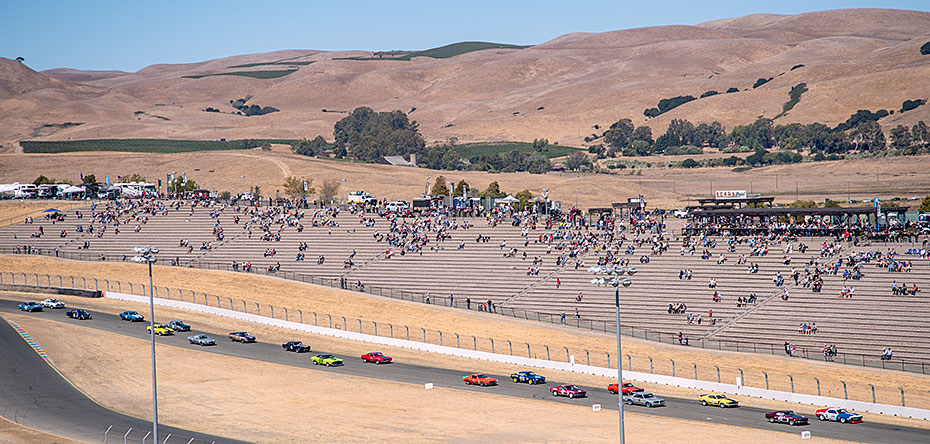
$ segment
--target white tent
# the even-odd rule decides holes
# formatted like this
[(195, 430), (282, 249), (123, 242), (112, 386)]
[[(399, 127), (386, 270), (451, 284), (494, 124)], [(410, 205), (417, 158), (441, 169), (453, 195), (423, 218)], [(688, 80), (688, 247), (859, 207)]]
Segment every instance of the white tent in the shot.
[(75, 186), (68, 186), (59, 190), (59, 195), (63, 195), (71, 197), (75, 197), (77, 195), (82, 195), (85, 193), (85, 189), (81, 187)]
[(521, 201), (512, 195), (509, 195), (504, 198), (498, 199), (498, 202), (502, 202), (513, 203)]

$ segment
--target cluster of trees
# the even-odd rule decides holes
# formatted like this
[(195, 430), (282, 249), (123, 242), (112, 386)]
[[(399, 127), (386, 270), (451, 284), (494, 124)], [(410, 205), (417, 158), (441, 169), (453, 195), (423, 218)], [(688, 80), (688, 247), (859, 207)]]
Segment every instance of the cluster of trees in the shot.
[[(434, 169), (451, 170), (471, 170), (505, 172), (527, 171), (540, 174), (551, 170), (551, 163), (547, 157), (539, 153), (546, 150), (549, 144), (546, 139), (537, 139), (533, 141), (534, 153), (522, 153), (515, 150), (507, 152), (477, 156), (469, 160), (464, 160), (455, 148), (456, 140), (452, 139), (442, 144), (427, 147), (415, 121), (410, 121), (403, 111), (376, 112), (366, 107), (359, 107), (335, 124), (334, 131), (335, 141), (332, 146), (335, 157), (346, 157), (367, 162), (378, 162), (385, 156), (408, 156), (416, 153), (418, 166)], [(329, 147), (321, 136), (309, 141), (300, 141), (295, 150), (298, 154), (319, 155)]]
[(905, 100), (902, 104), (902, 108), (901, 106), (900, 112), (904, 112), (909, 111), (914, 109), (927, 103), (925, 99), (917, 99), (915, 100)]
[(888, 132), (891, 140), (887, 140), (878, 120), (890, 114), (887, 110), (859, 110), (834, 128), (820, 123), (776, 125), (773, 119), (761, 118), (750, 124), (736, 126), (728, 133), (719, 122), (693, 124), (687, 120), (673, 119), (669, 124), (666, 132), (653, 141), (648, 127), (634, 127), (630, 119), (622, 119), (610, 126), (603, 136), (603, 140), (607, 147), (597, 146), (588, 150), (601, 158), (614, 157), (619, 153), (625, 156), (646, 156), (656, 154), (699, 154), (702, 148), (717, 148), (727, 152), (741, 152), (775, 149), (826, 155), (851, 152), (876, 152), (891, 148), (901, 150), (903, 154), (917, 154), (930, 147), (927, 138), (927, 125), (922, 121), (910, 128), (899, 125)]
[(407, 155), (414, 153), (423, 153), (425, 146), (425, 142), (418, 129), (418, 124), (414, 121), (410, 121), (405, 113), (398, 110), (390, 112), (376, 112), (367, 107), (358, 107), (347, 116), (336, 123), (334, 127), (334, 152), (337, 157), (345, 157), (368, 162), (379, 162), (384, 156)]
[[(251, 99), (251, 96), (248, 97), (229, 101), (230, 105), (238, 110), (240, 114), (247, 116), (262, 115), (280, 111), (279, 109), (269, 106), (262, 107), (254, 104), (248, 106), (247, 101)], [(204, 111), (211, 112), (210, 107)], [(219, 112), (219, 110), (215, 110), (214, 112)]]
[(656, 107), (646, 109), (643, 114), (647, 117), (655, 117), (662, 114), (683, 104), (697, 99), (690, 95), (685, 96), (678, 96), (670, 98), (661, 99), (658, 103)]
[(318, 135), (318, 136), (311, 140), (305, 139), (300, 140), (293, 148), (294, 152), (297, 154), (308, 156), (319, 156), (331, 148), (331, 146), (323, 137)]
[[(513, 151), (487, 155), (482, 154), (472, 158), (470, 161), (472, 170), (502, 172), (516, 172), (525, 171), (534, 174), (543, 174), (551, 170), (552, 166), (550, 161), (546, 156), (536, 153), (522, 153), (516, 150), (511, 150)], [(577, 152), (583, 156), (583, 153)]]
[(601, 157), (616, 157), (618, 152), (625, 156), (645, 156), (664, 153), (673, 154), (679, 154), (683, 152), (678, 147), (710, 147), (719, 148), (725, 146), (728, 142), (727, 135), (723, 125), (718, 122), (693, 124), (687, 120), (673, 119), (664, 134), (653, 140), (651, 128), (646, 126), (634, 127), (630, 119), (622, 119), (610, 126), (603, 136), (604, 143), (608, 145), (607, 149), (602, 154), (600, 146), (591, 151)]
[[(341, 184), (339, 180), (333, 179), (324, 180), (322, 186), (318, 189), (313, 186), (313, 178), (290, 176), (285, 179), (283, 186), (284, 193), (291, 197), (296, 197), (318, 195), (321, 201), (329, 203), (333, 203), (339, 196), (339, 192)], [(258, 195), (259, 191), (257, 186), (253, 191), (253, 195)]]

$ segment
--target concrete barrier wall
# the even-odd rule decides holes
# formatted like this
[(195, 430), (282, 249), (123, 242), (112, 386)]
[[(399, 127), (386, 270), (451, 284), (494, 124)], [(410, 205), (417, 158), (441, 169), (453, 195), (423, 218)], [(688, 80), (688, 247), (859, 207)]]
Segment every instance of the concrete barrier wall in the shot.
[[(309, 333), (401, 348), (515, 365), (580, 373), (608, 377), (616, 377), (616, 369), (492, 353), (379, 336), (305, 324), (194, 303), (155, 298), (155, 305), (177, 308)], [(930, 420), (930, 410), (794, 393), (683, 378), (640, 372), (624, 371), (624, 379), (641, 382), (689, 388), (709, 392), (719, 392), (751, 397), (819, 406), (841, 407), (860, 412), (885, 414), (919, 419)], [(148, 297), (106, 291), (105, 298), (142, 303), (148, 303)]]
[(0, 284), (0, 291), (12, 291), (47, 294), (55, 294), (75, 296), (91, 298), (98, 298), (103, 297), (101, 292), (94, 290), (88, 290), (73, 288), (67, 288), (40, 286), (15, 284)]

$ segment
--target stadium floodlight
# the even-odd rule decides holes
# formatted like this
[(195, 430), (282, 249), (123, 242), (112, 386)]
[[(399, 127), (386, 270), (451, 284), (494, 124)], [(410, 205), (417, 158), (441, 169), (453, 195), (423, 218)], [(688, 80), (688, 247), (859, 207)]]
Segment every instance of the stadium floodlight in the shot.
[(157, 427), (158, 421), (157, 398), (156, 362), (155, 341), (154, 314), (154, 291), (152, 269), (152, 264), (157, 262), (156, 254), (160, 251), (152, 246), (141, 246), (139, 247), (134, 247), (132, 251), (139, 255), (132, 257), (132, 261), (139, 263), (147, 263), (148, 267), (150, 282), (149, 288), (150, 304), (150, 322), (149, 331), (151, 338), (151, 358), (152, 380), (153, 426), (152, 434), (153, 436), (153, 442), (158, 442), (158, 434)]
[[(637, 272), (636, 268), (616, 265), (606, 265), (602, 266), (591, 266), (588, 271), (595, 274), (600, 273), (606, 274), (609, 276), (591, 279), (592, 284), (599, 285), (607, 284), (613, 286), (615, 290), (616, 328), (617, 356), (617, 377), (618, 387), (622, 387), (623, 382), (622, 377), (622, 366), (620, 360), (622, 355), (621, 346), (620, 323), (620, 309), (619, 290), (620, 286), (627, 288), (632, 285), (632, 281), (628, 278), (620, 279), (624, 274), (633, 275)], [(619, 424), (620, 444), (625, 444), (625, 440), (623, 422), (623, 394), (622, 390), (618, 390)]]

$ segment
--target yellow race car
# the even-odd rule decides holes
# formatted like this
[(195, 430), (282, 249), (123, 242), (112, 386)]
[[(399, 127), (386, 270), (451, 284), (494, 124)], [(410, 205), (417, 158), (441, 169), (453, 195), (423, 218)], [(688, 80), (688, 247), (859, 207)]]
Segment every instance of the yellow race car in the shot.
[(722, 408), (733, 407), (739, 407), (738, 401), (730, 398), (723, 394), (702, 394), (698, 400), (703, 406), (711, 405), (712, 406), (717, 406)]
[[(174, 332), (174, 330), (164, 324), (154, 324), (154, 330), (155, 334), (163, 336), (166, 335), (172, 335)], [(146, 326), (147, 330), (150, 334), (152, 330), (152, 326)]]

